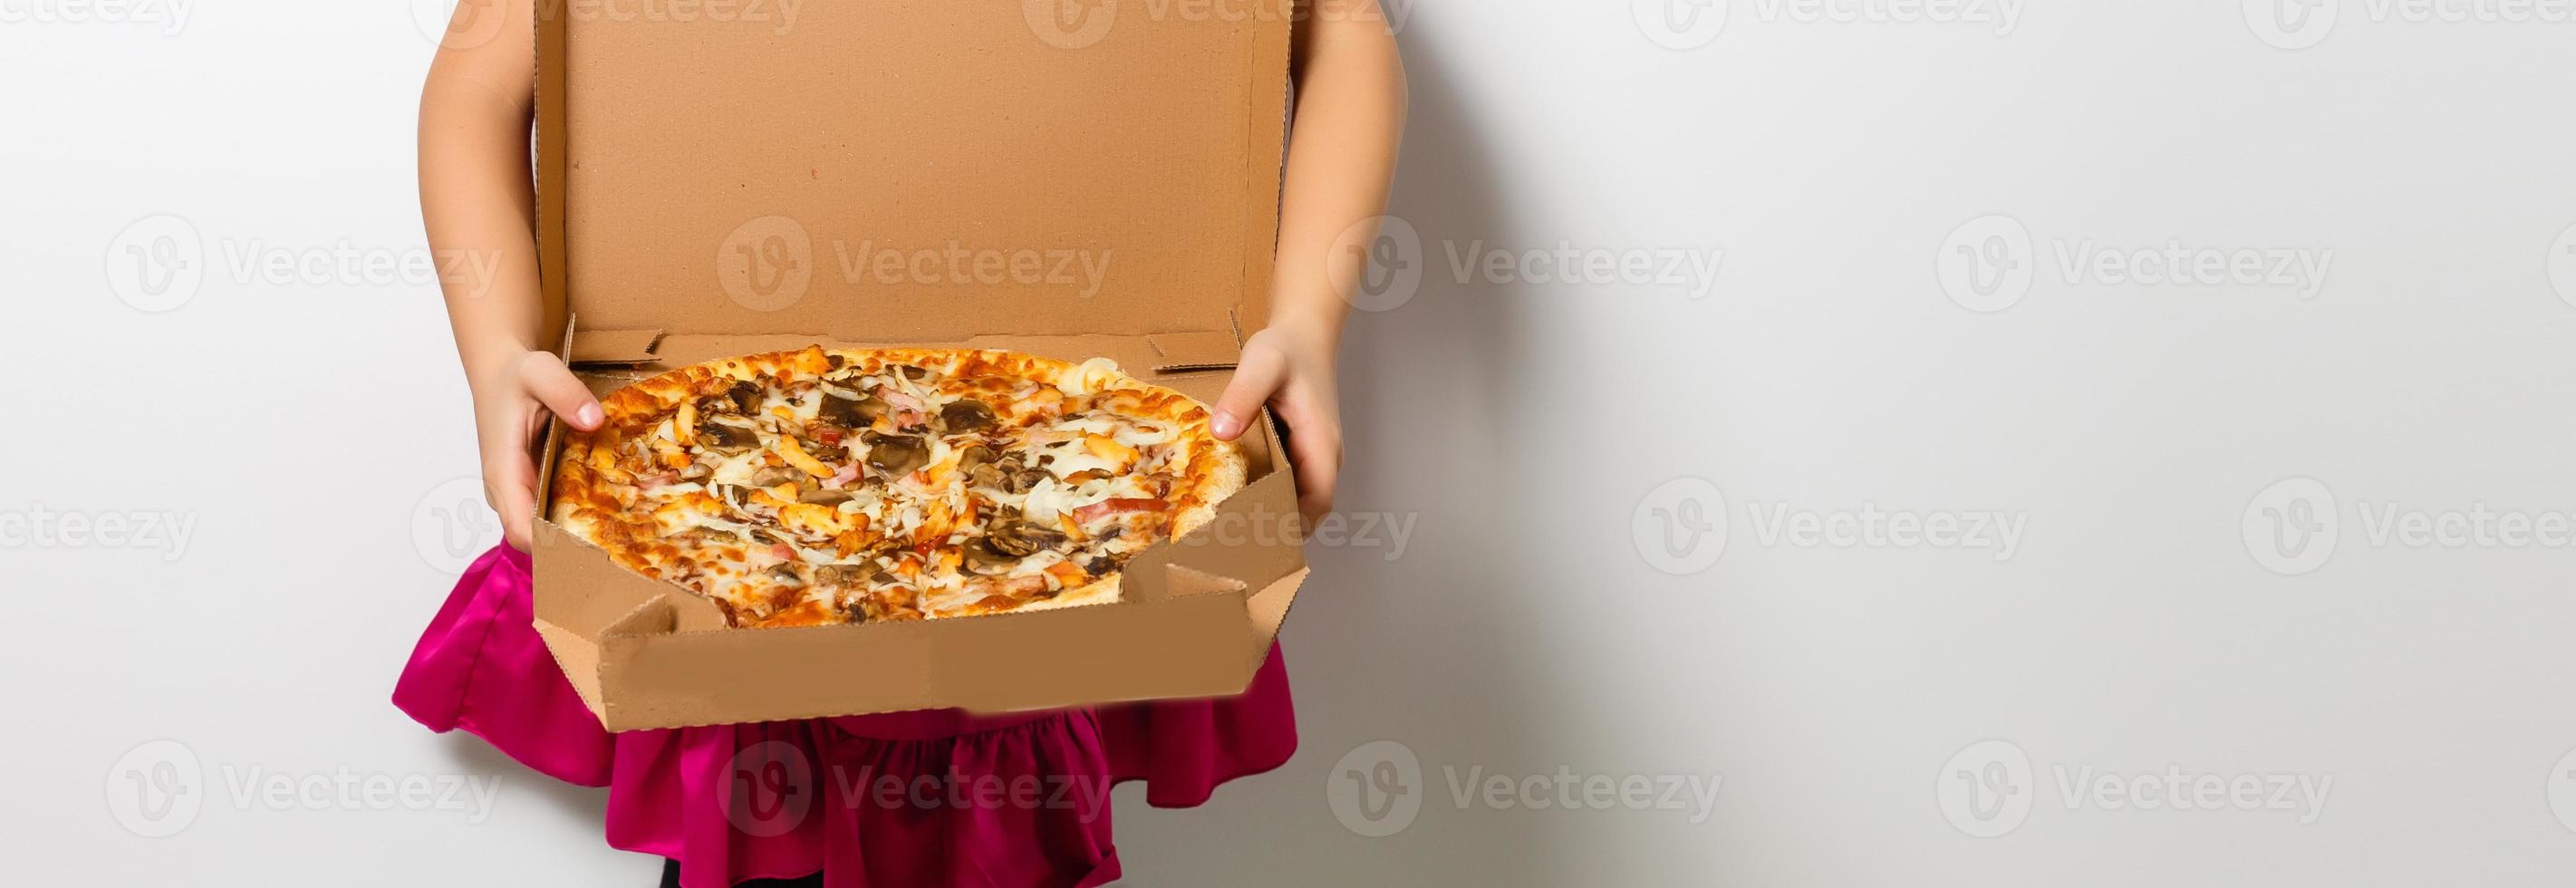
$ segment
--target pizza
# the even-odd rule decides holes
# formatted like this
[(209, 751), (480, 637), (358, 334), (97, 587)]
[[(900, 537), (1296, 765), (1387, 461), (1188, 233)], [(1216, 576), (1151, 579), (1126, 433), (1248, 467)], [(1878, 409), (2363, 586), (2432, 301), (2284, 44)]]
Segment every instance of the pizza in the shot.
[(671, 582), (715, 601), (733, 627), (777, 627), (923, 619), (1035, 610), (1117, 601), (1121, 566), (1136, 552), (1199, 527), (1246, 481), (1242, 450), (1212, 435), (1209, 409), (1179, 392), (1130, 378), (1105, 359), (1074, 363), (1007, 351), (915, 348), (831, 349), (816, 347), (698, 363), (632, 383), (601, 398), (607, 419), (594, 433), (568, 429), (552, 483), (551, 521), (639, 573)]

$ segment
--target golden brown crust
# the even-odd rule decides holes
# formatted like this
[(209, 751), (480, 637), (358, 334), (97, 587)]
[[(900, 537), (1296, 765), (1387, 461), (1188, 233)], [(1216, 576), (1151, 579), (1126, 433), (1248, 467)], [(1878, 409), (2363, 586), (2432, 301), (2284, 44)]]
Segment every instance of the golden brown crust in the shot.
[[(1212, 436), (1206, 407), (1180, 393), (1127, 377), (1103, 360), (1079, 364), (1013, 352), (963, 349), (825, 349), (818, 347), (716, 360), (671, 370), (604, 395), (607, 420), (597, 432), (568, 434), (555, 473), (551, 519), (632, 570), (677, 582), (718, 602), (738, 626), (781, 626), (1035, 610), (1117, 601), (1122, 553), (1193, 530), (1246, 481), (1243, 451)], [(1075, 548), (1065, 553), (1021, 552), (1002, 575), (961, 569), (962, 554), (1005, 521)], [(1004, 458), (1031, 460), (1057, 476), (1017, 495), (970, 484), (964, 451), (1006, 449), (1024, 442), (1033, 448)], [(897, 415), (864, 425), (816, 413), (872, 383)], [(958, 432), (933, 414), (947, 406), (977, 406), (957, 420), (974, 431)], [(879, 448), (916, 447), (905, 464), (878, 462)], [(758, 466), (757, 483), (740, 480), (747, 466)], [(848, 580), (861, 569), (876, 571), (873, 581)], [(871, 498), (857, 509), (849, 489)], [(825, 587), (810, 578), (839, 576)]]

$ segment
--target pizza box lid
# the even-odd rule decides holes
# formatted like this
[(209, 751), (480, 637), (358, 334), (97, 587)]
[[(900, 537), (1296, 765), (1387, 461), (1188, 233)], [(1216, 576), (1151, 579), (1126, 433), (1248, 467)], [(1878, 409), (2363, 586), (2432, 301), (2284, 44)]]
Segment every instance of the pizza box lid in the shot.
[(1186, 15), (1189, 7), (945, 0), (845, 0), (829, 3), (767, 4), (767, 13), (696, 17), (613, 15), (597, 4), (538, 3), (537, 213), (541, 279), (554, 330), (573, 316), (582, 330), (656, 330), (705, 334), (809, 334), (842, 340), (952, 341), (985, 334), (1054, 335), (1232, 330), (1263, 317), (1274, 254), (1288, 93), (1289, 22), (1280, 14)]

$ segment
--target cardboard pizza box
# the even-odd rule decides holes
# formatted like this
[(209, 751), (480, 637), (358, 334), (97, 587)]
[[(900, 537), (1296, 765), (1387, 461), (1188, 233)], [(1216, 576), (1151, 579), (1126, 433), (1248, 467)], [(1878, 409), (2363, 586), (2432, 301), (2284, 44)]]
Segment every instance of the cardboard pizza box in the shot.
[[(1071, 360), (1107, 355), (1132, 374), (1212, 402), (1225, 383), (1246, 326), (1264, 318), (1276, 236), (1288, 93), (1289, 22), (1275, 15), (1184, 16), (1104, 5), (1068, 21), (1053, 1), (842, 0), (801, 6), (793, 20), (607, 16), (594, 4), (538, 4), (538, 239), (548, 316), (570, 361), (598, 391), (701, 360), (809, 345), (925, 344), (1006, 348)], [(1139, 553), (1126, 569), (1121, 603), (1017, 614), (791, 629), (729, 630), (711, 600), (619, 567), (594, 546), (539, 518), (533, 538), (535, 625), (582, 699), (611, 731), (958, 707), (996, 711), (1240, 693), (1261, 663), (1306, 572), (1291, 478), (1272, 424), (1244, 438), (1253, 475), (1206, 528)], [(561, 429), (548, 436), (544, 465), (551, 467)]]

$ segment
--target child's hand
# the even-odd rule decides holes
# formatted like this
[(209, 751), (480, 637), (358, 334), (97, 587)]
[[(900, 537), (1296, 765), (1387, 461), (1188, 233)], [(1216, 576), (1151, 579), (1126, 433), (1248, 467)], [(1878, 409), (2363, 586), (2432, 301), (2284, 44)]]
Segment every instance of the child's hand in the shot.
[(1342, 437), (1337, 396), (1334, 337), (1309, 328), (1273, 325), (1247, 340), (1234, 376), (1217, 403), (1212, 430), (1222, 439), (1233, 440), (1245, 432), (1265, 402), (1287, 424), (1289, 457), (1298, 478), (1300, 509), (1310, 526), (1331, 510), (1342, 453)]
[(486, 500), (500, 516), (508, 544), (527, 552), (536, 500), (535, 450), (548, 414), (564, 417), (568, 423), (584, 431), (597, 429), (604, 420), (604, 412), (585, 385), (552, 353), (530, 350), (506, 357), (472, 381)]

